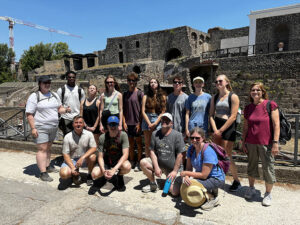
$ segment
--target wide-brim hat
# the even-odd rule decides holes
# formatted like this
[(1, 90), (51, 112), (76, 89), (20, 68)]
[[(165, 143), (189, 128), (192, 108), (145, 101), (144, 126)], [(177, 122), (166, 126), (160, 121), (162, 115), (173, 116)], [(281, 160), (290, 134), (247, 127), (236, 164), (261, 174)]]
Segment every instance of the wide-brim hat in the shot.
[(199, 207), (203, 204), (204, 204), (208, 197), (206, 188), (199, 182), (198, 181), (193, 179), (192, 181), (191, 179), (191, 183), (188, 187), (185, 183), (182, 183), (180, 190), (181, 197), (184, 202), (188, 205), (192, 207)]

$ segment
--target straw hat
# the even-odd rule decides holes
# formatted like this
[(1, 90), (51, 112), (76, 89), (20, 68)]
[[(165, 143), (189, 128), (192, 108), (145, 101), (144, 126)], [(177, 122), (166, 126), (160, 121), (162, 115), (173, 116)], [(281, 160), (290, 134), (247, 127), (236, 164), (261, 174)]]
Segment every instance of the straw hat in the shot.
[(205, 203), (205, 202), (208, 198), (207, 191), (205, 187), (199, 182), (193, 179), (192, 181), (191, 179), (191, 183), (188, 187), (185, 183), (182, 183), (180, 190), (181, 197), (186, 204), (193, 207), (198, 207)]

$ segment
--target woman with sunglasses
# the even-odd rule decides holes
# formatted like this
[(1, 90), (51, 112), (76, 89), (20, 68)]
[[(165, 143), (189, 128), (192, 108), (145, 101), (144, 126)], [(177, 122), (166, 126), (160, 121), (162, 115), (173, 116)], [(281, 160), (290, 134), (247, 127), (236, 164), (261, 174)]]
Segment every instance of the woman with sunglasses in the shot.
[(99, 137), (100, 135), (99, 122), (99, 113), (100, 101), (101, 100), (97, 99), (96, 93), (97, 95), (97, 87), (94, 85), (90, 85), (88, 89), (88, 98), (87, 98), (81, 102), (80, 109), (80, 114), (83, 118), (85, 122), (85, 129), (92, 132), (94, 135), (95, 140), (98, 146)]
[(230, 172), (234, 180), (232, 184), (229, 188), (230, 191), (234, 192), (238, 190), (241, 186), (237, 173), (237, 169), (232, 157), (232, 151), (234, 143), (236, 139), (236, 119), (238, 111), (239, 105), (239, 97), (232, 92), (230, 81), (226, 75), (218, 75), (215, 82), (218, 92), (211, 100), (210, 109), (210, 122), (213, 134), (212, 133), (213, 142), (223, 147), (230, 158)]
[(122, 128), (123, 112), (123, 104), (122, 95), (119, 91), (120, 89), (118, 83), (113, 75), (108, 75), (104, 81), (105, 87), (105, 92), (101, 95), (100, 100), (100, 110), (99, 114), (100, 118), (100, 130), (103, 134), (107, 129), (107, 120), (110, 116), (114, 116), (113, 115), (118, 117), (120, 122), (118, 128), (121, 132)]
[(143, 118), (142, 125), (142, 130), (144, 134), (145, 146), (145, 151), (146, 157), (150, 157), (150, 152), (149, 148), (151, 139), (152, 132), (156, 129), (156, 130), (160, 129), (160, 122), (162, 114), (166, 111), (166, 97), (160, 87), (159, 81), (155, 79), (151, 79), (149, 82), (148, 86), (148, 90), (147, 94), (143, 96), (142, 103), (142, 114)]
[[(268, 102), (268, 96), (263, 84), (259, 82), (255, 82), (250, 87), (250, 104), (245, 107), (244, 114), (243, 139), (243, 149), (246, 154), (248, 154), (248, 169), (247, 169), (249, 184), (250, 187), (245, 194), (246, 200), (251, 200), (256, 195), (256, 191), (254, 187), (255, 178), (259, 177), (258, 168), (259, 157), (261, 159), (263, 174), (266, 190), (262, 203), (263, 206), (271, 206), (271, 191), (274, 183), (276, 182), (274, 166), (274, 156), (279, 153), (279, 137), (280, 131), (279, 112), (277, 104), (273, 101)], [(270, 107), (271, 115), (270, 117), (268, 112), (267, 107)]]
[(39, 77), (38, 81), (39, 89), (37, 92), (31, 94), (28, 99), (26, 105), (26, 114), (28, 122), (31, 128), (31, 133), (37, 146), (37, 156), (36, 154), (37, 165), (40, 171), (40, 178), (42, 181), (46, 181), (50, 182), (54, 180), (47, 173), (54, 172), (58, 172), (54, 167), (50, 165), (50, 159), (51, 153), (50, 149), (54, 140), (55, 140), (59, 122), (58, 113), (62, 114), (67, 112), (71, 112), (70, 107), (66, 108), (63, 107), (60, 99), (57, 94), (50, 91), (51, 79), (48, 75), (44, 75)]
[(209, 198), (206, 203), (200, 207), (204, 210), (210, 210), (218, 205), (219, 205), (218, 192), (218, 188), (223, 187), (225, 183), (225, 175), (221, 167), (217, 166), (218, 162), (218, 157), (214, 150), (209, 146), (205, 148), (205, 134), (204, 130), (198, 127), (194, 127), (190, 132), (190, 136), (191, 144), (187, 152), (187, 157), (186, 170), (181, 172), (181, 176), (185, 184), (189, 186), (191, 183), (191, 178), (195, 179), (199, 182), (206, 188), (208, 192)]

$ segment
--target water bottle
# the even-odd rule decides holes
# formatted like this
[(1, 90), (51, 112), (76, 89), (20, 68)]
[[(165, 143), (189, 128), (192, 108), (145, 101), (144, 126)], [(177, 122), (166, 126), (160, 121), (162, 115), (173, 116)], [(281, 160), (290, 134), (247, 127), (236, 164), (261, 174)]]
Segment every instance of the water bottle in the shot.
[(166, 195), (168, 194), (172, 181), (172, 179), (171, 178), (167, 178), (163, 189), (163, 194)]

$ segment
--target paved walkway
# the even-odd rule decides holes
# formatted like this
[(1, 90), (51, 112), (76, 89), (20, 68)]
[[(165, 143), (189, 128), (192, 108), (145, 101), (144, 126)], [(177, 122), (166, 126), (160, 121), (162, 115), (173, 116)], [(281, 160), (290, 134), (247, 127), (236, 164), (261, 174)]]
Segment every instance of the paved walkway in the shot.
[[(227, 192), (231, 179), (227, 177), (225, 191), (219, 190), (221, 205), (208, 212), (192, 208), (184, 204), (180, 198), (161, 197), (162, 190), (155, 193), (142, 193), (141, 189), (147, 182), (142, 172), (131, 172), (125, 179), (127, 189), (123, 194), (112, 190), (112, 185), (108, 183), (100, 190), (92, 194), (90, 188), (83, 184), (78, 188), (71, 187), (64, 191), (57, 191), (59, 177), (57, 173), (51, 175), (55, 180), (49, 183), (40, 181), (37, 177), (39, 172), (35, 162), (35, 154), (8, 150), (0, 149), (0, 224), (118, 224), (122, 223), (127, 224), (245, 224), (300, 224), (300, 185), (276, 184), (273, 191), (273, 203), (271, 207), (262, 207), (261, 202), (264, 191), (264, 184), (260, 181), (256, 186), (258, 196), (252, 202), (248, 202), (242, 197), (247, 187), (242, 187), (235, 195)], [(247, 186), (247, 180), (242, 178), (242, 184)]]

